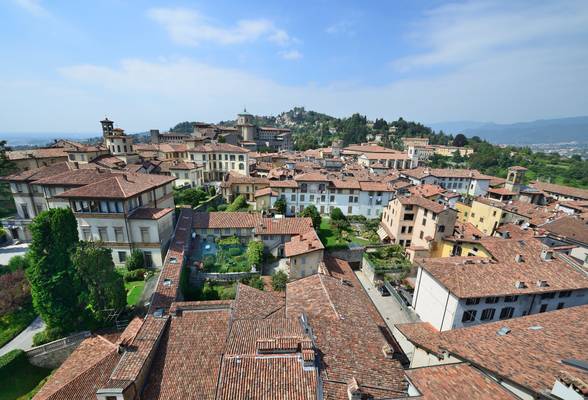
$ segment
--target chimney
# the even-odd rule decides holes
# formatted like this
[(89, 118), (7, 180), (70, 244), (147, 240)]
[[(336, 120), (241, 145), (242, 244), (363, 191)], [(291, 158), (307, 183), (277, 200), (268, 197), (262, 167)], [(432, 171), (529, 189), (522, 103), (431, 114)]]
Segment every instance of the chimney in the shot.
[(348, 380), (348, 387), (347, 391), (349, 400), (361, 400), (362, 395), (361, 390), (357, 381), (354, 376), (349, 382)]
[(524, 259), (522, 254), (517, 254), (515, 257), (515, 261), (516, 263), (520, 263), (524, 262)]
[(503, 236), (503, 238), (507, 239), (511, 237), (510, 231), (504, 231)]
[(552, 260), (553, 258), (553, 250), (547, 248), (543, 248), (541, 252), (541, 259), (544, 261)]
[(384, 344), (382, 348), (383, 353), (386, 358), (388, 359), (392, 359), (394, 355), (394, 351), (392, 347), (388, 344)]

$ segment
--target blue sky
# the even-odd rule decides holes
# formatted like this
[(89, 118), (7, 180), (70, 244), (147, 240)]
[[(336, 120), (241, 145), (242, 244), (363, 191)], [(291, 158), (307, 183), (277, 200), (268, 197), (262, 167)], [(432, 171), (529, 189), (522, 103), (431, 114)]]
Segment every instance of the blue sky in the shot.
[(231, 118), (244, 107), (256, 114), (274, 114), (297, 105), (342, 117), (359, 111), (371, 118), (405, 118), (428, 122), (467, 120), (510, 122), (588, 114), (588, 0), (527, 1), (482, 0), (473, 2), (413, 1), (191, 1), (138, 1), (104, 0), (98, 2), (46, 0), (3, 0), (0, 4), (0, 50), (0, 132), (97, 132), (99, 119), (107, 115), (130, 132), (154, 128), (167, 129), (176, 122), (186, 120), (216, 121)]

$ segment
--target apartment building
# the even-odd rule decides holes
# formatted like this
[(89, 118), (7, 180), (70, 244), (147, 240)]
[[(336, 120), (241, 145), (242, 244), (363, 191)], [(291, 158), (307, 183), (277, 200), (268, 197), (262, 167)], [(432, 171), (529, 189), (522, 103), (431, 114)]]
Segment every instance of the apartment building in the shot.
[(413, 160), (409, 154), (397, 151), (392, 152), (385, 152), (381, 153), (373, 152), (366, 152), (357, 158), (358, 163), (367, 167), (372, 167), (394, 169), (407, 169), (415, 167)]
[(544, 192), (548, 196), (554, 199), (559, 201), (580, 200), (588, 200), (588, 190), (576, 188), (560, 185), (536, 181), (531, 184), (532, 187), (538, 190)]
[(490, 185), (490, 181), (493, 177), (481, 174), (478, 170), (458, 169), (436, 169), (425, 167), (420, 167), (410, 170), (405, 170), (401, 172), (401, 176), (408, 179), (413, 185), (429, 184), (438, 185), (447, 190), (466, 195), (473, 196), (482, 196), (486, 194)]
[[(408, 341), (412, 348), (405, 347), (410, 355), (410, 370), (406, 371), (409, 379), (423, 375), (428, 378), (425, 387), (434, 387), (443, 396), (434, 398), (468, 398), (491, 399), (499, 395), (499, 399), (515, 399), (532, 400), (536, 399), (581, 400), (585, 398), (588, 375), (583, 363), (588, 345), (588, 336), (577, 333), (588, 331), (588, 306), (578, 306), (550, 312), (542, 313), (447, 331), (439, 332), (427, 322), (401, 324), (395, 325), (395, 335)], [(448, 382), (458, 382), (469, 374), (462, 370), (470, 365), (481, 377), (481, 386), (466, 393), (461, 397), (451, 396), (447, 388)], [(496, 386), (490, 393), (484, 394), (480, 391), (492, 382)], [(510, 398), (502, 395), (504, 389), (509, 392)], [(451, 374), (438, 372), (454, 370)]]
[(144, 252), (147, 262), (155, 266), (161, 266), (173, 226), (173, 198), (172, 183), (175, 178), (166, 176), (115, 172), (93, 167), (82, 168), (74, 163), (61, 163), (37, 170), (27, 171), (4, 178), (10, 185), (17, 208), (17, 217), (2, 222), (15, 239), (30, 240), (31, 236), (28, 227), (31, 221), (38, 213), (51, 208), (71, 207), (78, 223), (79, 236), (81, 240), (100, 240), (113, 251), (113, 259), (116, 265), (123, 264), (131, 251), (136, 248)]
[(489, 322), (509, 319), (588, 303), (588, 277), (565, 263), (547, 254), (540, 257), (527, 258), (522, 254), (510, 254), (510, 260), (502, 259), (498, 261), (488, 258), (466, 257), (430, 258), (419, 261), (412, 306), (422, 321), (430, 323), (437, 331), (444, 331)]
[[(270, 181), (266, 178), (262, 177), (256, 177), (248, 176), (231, 172), (226, 179), (220, 185), (223, 198), (228, 202), (232, 202), (238, 195), (245, 195), (247, 202), (252, 202), (256, 201), (256, 192), (269, 186)], [(269, 206), (269, 202), (265, 204)]]
[(6, 152), (6, 157), (14, 164), (16, 172), (26, 171), (67, 161), (68, 159), (67, 149), (62, 147), (49, 147), (51, 148), (46, 148), (26, 150), (15, 150)]
[(431, 252), (435, 252), (437, 248), (441, 243), (442, 239), (453, 234), (457, 211), (418, 195), (409, 196), (400, 196), (389, 202), (382, 214), (378, 235), (382, 241), (398, 244), (406, 248), (412, 261), (416, 257), (427, 257)]
[(249, 176), (249, 150), (240, 147), (225, 143), (211, 143), (195, 145), (194, 142), (187, 142), (188, 144), (186, 161), (192, 162), (203, 166), (202, 173), (202, 179), (207, 182), (214, 181), (222, 181), (227, 174), (232, 173)]
[(388, 202), (395, 194), (395, 189), (386, 183), (373, 181), (361, 181), (357, 179), (331, 176), (320, 172), (310, 172), (297, 175), (291, 180), (269, 180), (269, 187), (280, 195), (275, 198), (271, 197), (272, 205), (278, 197), (287, 201), (287, 215), (294, 215), (310, 205), (314, 205), (321, 214), (328, 214), (335, 208), (339, 208), (346, 215), (361, 215), (367, 218), (378, 218), (382, 210)]

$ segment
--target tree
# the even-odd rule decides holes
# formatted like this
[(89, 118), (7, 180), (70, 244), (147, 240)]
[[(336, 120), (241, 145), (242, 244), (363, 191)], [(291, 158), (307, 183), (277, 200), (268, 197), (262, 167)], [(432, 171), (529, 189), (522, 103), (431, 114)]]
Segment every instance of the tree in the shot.
[(332, 221), (338, 220), (342, 220), (346, 219), (345, 215), (343, 213), (340, 208), (336, 207), (332, 209), (330, 213), (330, 217)]
[(259, 275), (255, 275), (249, 280), (248, 285), (259, 290), (264, 290), (264, 284), (263, 280)]
[(176, 205), (188, 205), (195, 206), (204, 201), (208, 199), (208, 193), (200, 188), (190, 188), (186, 189), (174, 190), (174, 201)]
[(459, 150), (456, 150), (453, 154), (451, 159), (453, 163), (460, 164), (464, 162), (465, 160), (463, 156), (461, 154)]
[(122, 310), (126, 305), (126, 294), (122, 276), (116, 272), (114, 263), (112, 259), (112, 253), (110, 249), (102, 247), (95, 242), (81, 242), (72, 257), (72, 261), (75, 267), (83, 289), (81, 293), (80, 300), (95, 322), (100, 323), (104, 323), (107, 315), (103, 310)]
[(468, 142), (467, 143), (467, 139), (464, 134), (459, 133), (461, 134), (457, 134), (454, 139), (452, 144), (457, 147), (461, 147), (465, 146)]
[(264, 245), (262, 241), (255, 240), (251, 240), (248, 244), (246, 253), (248, 262), (250, 267), (254, 266), (258, 267), (262, 264), (263, 258), (263, 253)]
[(322, 218), (321, 218), (320, 214), (315, 206), (311, 204), (303, 209), (303, 211), (298, 215), (301, 217), (310, 217), (312, 220), (313, 227), (317, 230), (320, 226)]
[(274, 203), (274, 209), (280, 214), (286, 214), (287, 204), (285, 199), (280, 197)]
[(34, 307), (46, 324), (49, 331), (56, 335), (72, 332), (80, 327), (84, 319), (84, 312), (79, 303), (79, 299), (81, 291), (80, 283), (70, 257), (78, 241), (77, 223), (70, 208), (54, 208), (43, 212), (33, 219), (30, 228), (32, 235), (32, 241), (29, 248), (30, 264), (26, 272), (31, 288), (31, 293)]
[(226, 211), (229, 212), (234, 212), (247, 208), (247, 204), (245, 196), (241, 194), (237, 196), (233, 202), (227, 207)]
[(137, 249), (133, 249), (130, 254), (125, 263), (125, 267), (126, 267), (128, 271), (131, 271), (139, 269), (144, 269), (145, 267), (144, 257), (143, 253), (139, 250)]
[(8, 175), (16, 170), (16, 167), (13, 161), (9, 160), (6, 152), (12, 150), (6, 146), (6, 140), (0, 140), (0, 176)]
[(0, 315), (2, 315), (15, 311), (25, 304), (30, 302), (30, 288), (23, 269), (17, 269), (17, 270), (0, 275)]
[(287, 282), (288, 282), (288, 278), (287, 274), (283, 271), (278, 271), (273, 273), (272, 276), (272, 288), (277, 291), (282, 291), (286, 290)]

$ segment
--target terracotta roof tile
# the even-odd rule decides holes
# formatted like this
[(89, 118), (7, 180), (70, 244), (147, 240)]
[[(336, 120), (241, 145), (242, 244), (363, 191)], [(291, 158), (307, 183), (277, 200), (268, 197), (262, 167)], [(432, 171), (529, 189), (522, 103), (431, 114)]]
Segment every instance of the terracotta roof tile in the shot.
[(417, 195), (413, 195), (409, 196), (404, 196), (398, 197), (399, 202), (403, 205), (414, 205), (431, 211), (435, 213), (440, 213), (446, 210), (450, 210), (445, 206), (436, 202), (427, 199), (421, 196)]
[(308, 253), (321, 250), (324, 250), (324, 246), (316, 233), (314, 229), (306, 232), (300, 235), (294, 236), (290, 241), (285, 244), (285, 256), (290, 257)]
[(176, 178), (162, 175), (138, 174), (126, 174), (116, 173), (108, 178), (60, 193), (55, 197), (70, 198), (107, 198), (112, 199), (114, 198), (125, 199), (172, 182)]
[(173, 208), (138, 208), (128, 217), (131, 219), (148, 219), (155, 220), (159, 219), (168, 214), (174, 210)]
[(473, 367), (462, 363), (460, 364), (434, 366), (408, 370), (406, 373), (410, 380), (421, 394), (423, 399), (430, 400), (460, 400), (464, 399), (473, 400), (503, 400), (518, 399), (512, 394), (491, 378), (485, 376)]
[(535, 181), (530, 185), (537, 189), (547, 193), (551, 193), (560, 194), (565, 196), (578, 198), (584, 200), (588, 200), (588, 190), (584, 189), (575, 188), (566, 186)]

